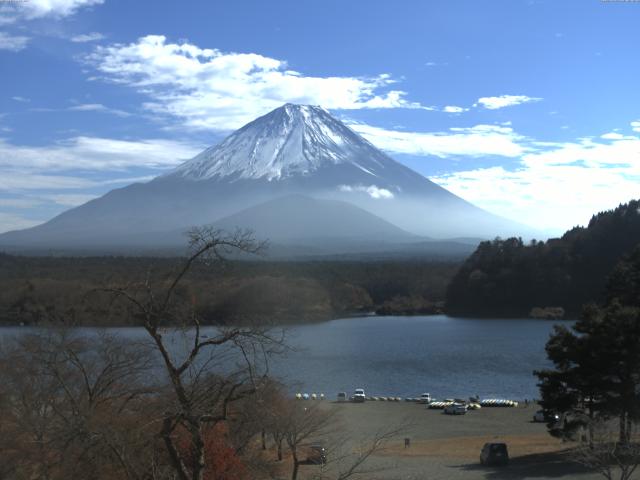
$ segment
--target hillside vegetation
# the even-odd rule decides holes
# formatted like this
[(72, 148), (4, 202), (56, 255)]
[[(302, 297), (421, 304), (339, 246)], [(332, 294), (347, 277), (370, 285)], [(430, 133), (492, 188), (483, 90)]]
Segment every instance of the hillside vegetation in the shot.
[(450, 314), (472, 316), (526, 316), (536, 307), (562, 307), (567, 317), (576, 317), (586, 303), (602, 301), (607, 278), (617, 263), (640, 243), (640, 201), (636, 200), (593, 216), (587, 227), (577, 227), (568, 231), (560, 238), (526, 244), (519, 238), (498, 239), (481, 243), (473, 254), (466, 260), (449, 285), (446, 297), (446, 310)]

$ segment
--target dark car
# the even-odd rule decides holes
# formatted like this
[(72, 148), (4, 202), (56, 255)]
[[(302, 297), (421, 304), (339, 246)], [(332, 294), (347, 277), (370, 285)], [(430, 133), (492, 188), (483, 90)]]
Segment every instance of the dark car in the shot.
[(538, 410), (533, 416), (533, 421), (543, 423), (558, 423), (561, 418), (558, 413), (546, 410)]
[(508, 464), (509, 459), (508, 454), (507, 447), (505, 443), (486, 443), (483, 447), (480, 457), (480, 463), (483, 465), (504, 465)]
[(325, 447), (321, 444), (312, 444), (309, 448), (309, 452), (307, 460), (308, 463), (319, 464), (323, 465), (326, 464), (327, 459)]

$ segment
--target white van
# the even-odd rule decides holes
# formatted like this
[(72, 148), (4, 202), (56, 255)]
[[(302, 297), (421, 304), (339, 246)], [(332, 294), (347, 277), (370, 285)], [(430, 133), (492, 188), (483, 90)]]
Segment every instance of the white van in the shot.
[(366, 398), (365, 391), (361, 388), (356, 388), (352, 397), (352, 401), (360, 403), (361, 402), (365, 402)]

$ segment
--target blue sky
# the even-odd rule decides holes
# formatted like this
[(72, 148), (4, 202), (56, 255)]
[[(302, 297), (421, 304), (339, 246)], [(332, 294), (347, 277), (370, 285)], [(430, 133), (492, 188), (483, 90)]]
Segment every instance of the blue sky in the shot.
[(112, 189), (145, 180), (178, 164), (247, 122), (286, 102), (321, 104), (387, 153), (457, 194), (493, 212), (554, 233), (588, 221), (591, 214), (640, 196), (640, 27), (640, 2), (587, 0), (403, 1), (193, 1), (189, 2), (102, 0), (0, 0), (0, 231), (32, 226)]

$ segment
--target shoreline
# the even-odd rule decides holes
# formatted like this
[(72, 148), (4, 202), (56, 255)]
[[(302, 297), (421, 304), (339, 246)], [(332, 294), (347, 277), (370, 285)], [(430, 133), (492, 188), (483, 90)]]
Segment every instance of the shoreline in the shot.
[[(407, 318), (430, 317), (445, 317), (453, 319), (485, 321), (489, 320), (514, 321), (533, 320), (543, 322), (576, 322), (576, 318), (549, 319), (547, 318), (535, 318), (527, 316), (511, 316), (469, 315), (449, 314), (445, 312), (433, 313), (409, 314), (379, 314), (374, 311), (369, 312), (363, 312), (347, 313), (338, 316), (299, 322), (273, 323), (267, 322), (260, 324), (252, 324), (252, 323), (232, 325), (223, 323), (209, 324), (201, 324), (201, 328), (240, 327), (270, 327), (277, 328), (298, 327), (310, 325), (315, 325), (335, 321), (368, 318)], [(143, 328), (142, 325), (122, 324), (101, 324), (85, 323), (73, 325), (45, 323), (32, 325), (30, 324), (0, 323), (0, 329), (5, 328), (91, 328), (99, 329), (118, 328)], [(183, 328), (178, 325), (166, 328)]]

